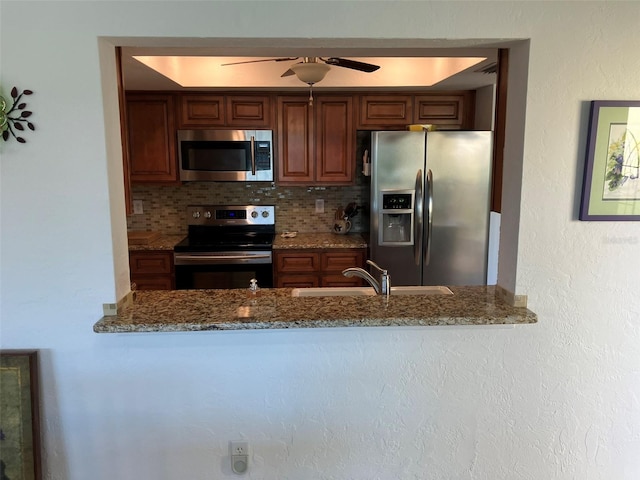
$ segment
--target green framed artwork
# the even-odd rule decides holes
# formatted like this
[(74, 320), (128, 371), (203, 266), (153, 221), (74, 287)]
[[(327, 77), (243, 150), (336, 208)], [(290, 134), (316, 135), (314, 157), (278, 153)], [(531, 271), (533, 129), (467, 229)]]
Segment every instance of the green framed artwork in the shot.
[(591, 101), (591, 107), (586, 160), (579, 220), (620, 221), (640, 220), (640, 101)]
[(40, 460), (39, 412), (39, 405), (37, 351), (6, 351), (0, 351), (0, 480), (41, 480), (42, 476)]

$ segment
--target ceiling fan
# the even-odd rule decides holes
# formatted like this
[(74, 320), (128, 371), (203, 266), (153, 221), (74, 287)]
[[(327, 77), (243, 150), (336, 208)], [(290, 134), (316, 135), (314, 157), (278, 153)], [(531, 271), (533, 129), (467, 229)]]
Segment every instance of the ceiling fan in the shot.
[[(320, 57), (303, 57), (302, 61), (293, 65), (280, 76), (287, 77), (295, 74), (299, 80), (311, 86), (323, 79), (332, 66), (336, 66), (360, 71), (368, 73), (374, 72), (380, 68), (379, 66), (358, 61), (335, 57), (324, 58)], [(283, 58), (275, 58), (251, 60), (222, 64), (223, 66), (273, 61), (279, 62), (296, 60), (301, 57), (285, 57)]]

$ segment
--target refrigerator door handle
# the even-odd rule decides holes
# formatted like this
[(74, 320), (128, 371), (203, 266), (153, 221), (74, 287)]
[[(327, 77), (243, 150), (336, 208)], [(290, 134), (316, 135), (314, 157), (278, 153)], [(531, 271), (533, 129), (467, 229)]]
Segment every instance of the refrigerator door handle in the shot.
[(431, 169), (428, 169), (426, 177), (426, 185), (427, 193), (426, 191), (427, 214), (427, 231), (425, 237), (425, 241), (426, 245), (424, 251), (424, 265), (428, 265), (430, 260), (431, 241), (432, 233), (433, 207), (433, 174)]
[(414, 230), (413, 234), (414, 238), (413, 244), (414, 248), (414, 259), (416, 265), (420, 265), (423, 245), (423, 219), (424, 203), (423, 188), (422, 169), (419, 169), (416, 176), (415, 187), (415, 196), (414, 203), (415, 201), (414, 216)]

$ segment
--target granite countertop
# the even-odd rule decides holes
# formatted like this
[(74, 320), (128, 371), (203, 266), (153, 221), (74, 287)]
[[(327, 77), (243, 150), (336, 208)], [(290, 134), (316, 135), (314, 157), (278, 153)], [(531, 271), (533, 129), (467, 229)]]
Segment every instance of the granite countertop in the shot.
[(173, 251), (175, 245), (181, 241), (186, 237), (186, 234), (162, 234), (159, 238), (144, 244), (129, 244), (128, 249), (131, 251), (141, 251), (162, 250)]
[(347, 327), (468, 325), (528, 324), (537, 323), (537, 315), (526, 308), (511, 307), (497, 295), (495, 286), (450, 287), (454, 295), (391, 296), (388, 300), (384, 296), (334, 297), (291, 297), (291, 289), (261, 289), (259, 298), (249, 299), (246, 290), (199, 290), (137, 291), (135, 301), (115, 316), (105, 316), (93, 326), (96, 333), (201, 331), (222, 330)]
[(351, 233), (344, 235), (335, 234), (330, 232), (321, 232), (319, 233), (298, 233), (296, 237), (292, 238), (283, 238), (279, 232), (274, 239), (273, 249), (295, 249), (328, 248), (367, 248), (367, 240), (359, 233)]
[[(321, 232), (319, 233), (298, 233), (295, 238), (283, 238), (280, 233), (276, 234), (274, 240), (273, 249), (301, 249), (324, 248), (367, 248), (367, 241), (363, 235), (359, 233), (350, 233), (346, 235), (340, 235), (329, 232)], [(159, 238), (144, 244), (129, 244), (129, 251), (173, 250), (174, 246), (185, 238), (187, 234), (162, 234)]]

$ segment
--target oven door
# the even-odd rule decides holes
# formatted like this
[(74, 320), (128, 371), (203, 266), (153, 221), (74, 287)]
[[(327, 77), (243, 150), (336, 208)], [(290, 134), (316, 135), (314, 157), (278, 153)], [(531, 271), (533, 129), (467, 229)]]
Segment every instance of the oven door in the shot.
[(250, 284), (250, 280), (254, 278), (258, 281), (258, 286), (270, 289), (273, 285), (272, 251), (251, 251), (249, 252), (209, 252), (205, 253), (199, 252), (195, 253), (179, 252), (174, 253), (176, 284), (176, 289), (225, 289), (248, 288)]

